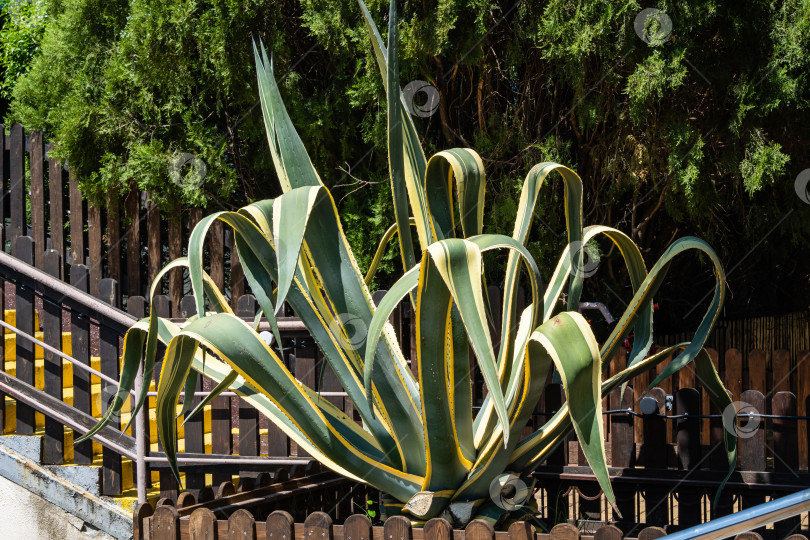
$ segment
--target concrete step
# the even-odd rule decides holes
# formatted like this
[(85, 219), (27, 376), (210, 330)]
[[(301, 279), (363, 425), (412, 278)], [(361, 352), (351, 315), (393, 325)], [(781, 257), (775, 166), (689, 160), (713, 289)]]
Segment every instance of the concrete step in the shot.
[[(101, 496), (101, 467), (97, 465), (43, 465), (41, 461), (42, 455), (42, 437), (38, 435), (23, 436), (19, 435), (0, 436), (0, 476), (26, 489), (33, 495), (37, 505), (55, 505), (76, 518), (90, 524), (92, 529), (97, 529), (115, 538), (131, 538), (132, 524), (132, 511), (137, 500), (131, 493), (124, 497), (112, 498)], [(20, 508), (21, 512), (31, 512), (31, 508)]]

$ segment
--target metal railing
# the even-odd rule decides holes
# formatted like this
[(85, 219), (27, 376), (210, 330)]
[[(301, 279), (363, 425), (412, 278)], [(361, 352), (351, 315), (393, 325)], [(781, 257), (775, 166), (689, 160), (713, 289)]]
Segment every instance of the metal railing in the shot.
[(805, 513), (810, 511), (810, 489), (802, 491), (719, 518), (678, 532), (664, 537), (669, 540), (687, 540), (691, 539), (710, 540), (727, 538)]
[[(0, 279), (32, 293), (47, 302), (80, 317), (91, 320), (100, 327), (106, 327), (122, 337), (138, 319), (0, 250)], [(134, 460), (138, 501), (146, 502), (148, 482), (148, 464), (164, 464), (168, 462), (163, 452), (151, 453), (147, 447), (148, 413), (147, 407), (143, 407), (134, 418), (134, 438), (109, 425), (92, 439), (123, 457)], [(17, 378), (0, 372), (0, 390), (14, 399), (59, 422), (78, 433), (85, 433), (96, 423), (97, 419)], [(212, 467), (227, 465), (249, 468), (254, 467), (304, 465), (313, 461), (306, 457), (249, 457), (221, 454), (182, 453), (177, 457), (180, 467)], [(0, 320), (0, 326), (25, 340), (110, 385), (117, 386), (119, 381), (107, 375), (36, 337)], [(304, 326), (296, 321), (285, 321), (284, 330), (300, 331)], [(346, 392), (320, 392), (326, 397), (344, 397)], [(143, 383), (143, 366), (141, 366), (135, 384), (138, 389)], [(239, 395), (233, 392), (222, 392), (221, 397), (234, 397)], [(194, 392), (195, 396), (207, 396), (209, 392)], [(133, 404), (136, 393), (133, 389), (130, 393)], [(147, 392), (153, 397), (156, 392)]]

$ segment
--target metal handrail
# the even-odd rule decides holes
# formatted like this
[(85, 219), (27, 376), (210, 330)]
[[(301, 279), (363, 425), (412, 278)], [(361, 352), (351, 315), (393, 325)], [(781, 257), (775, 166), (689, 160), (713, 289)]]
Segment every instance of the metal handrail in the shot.
[(663, 537), (668, 540), (684, 540), (693, 539), (712, 540), (733, 537), (740, 533), (752, 530), (763, 526), (808, 512), (810, 508), (810, 489), (802, 491), (719, 518)]
[[(94, 297), (0, 250), (0, 266), (2, 270), (2, 279), (22, 288), (31, 290), (45, 301), (89, 319), (123, 336), (137, 322), (137, 318)], [(108, 426), (93, 438), (123, 456), (135, 460), (138, 501), (143, 503), (146, 499), (147, 463), (166, 463), (165, 455), (149, 455), (145, 436), (147, 417), (146, 407), (141, 409), (135, 418), (135, 439)], [(13, 397), (54, 418), (75, 431), (85, 432), (91, 427), (83, 424), (96, 420), (91, 417), (79, 419), (73, 418), (76, 414), (83, 415), (76, 409), (24, 382), (0, 372), (4, 379), (0, 384)], [(299, 465), (311, 462), (311, 458), (260, 458), (248, 458), (237, 456), (204, 454), (198, 455), (177, 456), (179, 465)], [(107, 383), (117, 386), (119, 382), (56, 348), (0, 320), (0, 326), (8, 330)], [(306, 330), (300, 319), (287, 318), (279, 321), (279, 328), (283, 331), (301, 332)], [(141, 362), (134, 386), (141, 388), (144, 382), (143, 367)], [(318, 392), (325, 397), (346, 397), (346, 392)], [(234, 397), (240, 395), (234, 392), (222, 392), (222, 397)], [(207, 396), (208, 392), (195, 392), (194, 396)], [(136, 391), (130, 390), (130, 396), (136, 395)], [(134, 441), (135, 453), (131, 450)], [(263, 326), (270, 326), (263, 320)], [(146, 395), (155, 395), (154, 391)]]
[(57, 303), (66, 305), (70, 309), (97, 320), (102, 324), (109, 327), (122, 335), (137, 321), (135, 317), (96, 298), (4, 252), (0, 250), (0, 266), (4, 267), (5, 279), (33, 290), (40, 289), (49, 289), (59, 297)]
[[(31, 342), (49, 352), (69, 362), (80, 369), (85, 371), (110, 384), (119, 385), (118, 381), (102, 373), (88, 365), (68, 355), (56, 348), (42, 341), (35, 337), (25, 333), (4, 321), (0, 320), (0, 326)], [(327, 392), (315, 392), (322, 397), (346, 397), (349, 395), (345, 392), (325, 391)], [(218, 394), (221, 397), (240, 397), (238, 393), (225, 391)], [(192, 393), (196, 397), (207, 397), (211, 392), (205, 392), (200, 391)], [(150, 391), (145, 395), (154, 397), (158, 393)], [(129, 392), (131, 396), (138, 396), (134, 389)]]

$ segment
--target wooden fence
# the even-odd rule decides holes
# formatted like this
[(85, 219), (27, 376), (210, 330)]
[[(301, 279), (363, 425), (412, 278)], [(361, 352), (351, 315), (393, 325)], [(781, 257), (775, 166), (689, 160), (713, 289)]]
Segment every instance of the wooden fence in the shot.
[[(109, 196), (103, 206), (88, 205), (82, 198), (76, 176), (49, 155), (54, 147), (44, 144), (42, 132), (34, 131), (27, 135), (20, 124), (12, 125), (7, 135), (5, 126), (0, 123), (0, 189), (0, 246), (14, 254), (16, 239), (21, 236), (32, 236), (35, 246), (35, 266), (43, 268), (42, 252), (56, 250), (61, 260), (60, 277), (70, 283), (69, 267), (78, 263), (89, 268), (88, 289), (92, 295), (98, 295), (101, 279), (108, 278), (115, 280), (119, 287), (117, 293), (125, 306), (128, 296), (146, 296), (148, 285), (167, 262), (184, 255), (191, 229), (203, 218), (203, 209), (177, 209), (162, 217), (147, 193), (134, 189), (121, 199), (114, 194)], [(231, 236), (219, 221), (212, 225), (208, 238), (208, 254), (206, 268), (220, 289), (230, 291), (235, 308), (237, 299), (246, 292), (244, 277)], [(169, 297), (172, 316), (179, 316), (180, 300), (188, 286), (183, 284), (182, 269), (171, 271), (165, 291)]]
[[(769, 351), (783, 349), (795, 358), (801, 351), (810, 350), (810, 311), (771, 315), (736, 319), (722, 319), (717, 322), (705, 345), (721, 352), (730, 349), (737, 349), (743, 352), (743, 362), (746, 366), (749, 360), (746, 353), (755, 350)], [(656, 342), (664, 345), (668, 345), (691, 340), (693, 334), (686, 332), (676, 334), (656, 335)], [(772, 361), (768, 356), (767, 361)]]
[[(382, 525), (373, 525), (368, 513), (345, 513), (354, 502), (359, 509), (366, 510), (366, 495), (330, 479), (302, 478), (295, 487), (289, 482), (273, 484), (250, 491), (234, 493), (233, 484), (223, 485), (215, 497), (210, 492), (203, 495), (205, 500), (196, 499), (192, 494), (184, 493), (176, 500), (162, 498), (154, 508), (147, 503), (137, 506), (133, 518), (134, 540), (203, 540), (309, 540), (313, 538), (332, 540), (572, 540), (580, 539), (617, 540), (624, 538), (651, 540), (665, 536), (665, 530), (659, 527), (634, 527), (627, 533), (615, 525), (603, 525), (591, 532), (584, 532), (569, 522), (547, 527), (540, 522), (520, 521), (511, 523), (505, 531), (497, 531), (486, 521), (474, 520), (463, 529), (454, 530), (450, 522), (442, 518), (431, 519), (422, 526), (413, 526), (410, 520), (402, 516), (389, 517)], [(737, 535), (735, 539), (754, 540), (764, 538), (757, 531)], [(307, 508), (304, 518), (297, 517), (286, 510), (297, 504), (299, 508)], [(777, 537), (792, 540), (808, 540), (802, 534)], [(312, 511), (312, 507), (322, 507), (325, 511)], [(766, 537), (774, 537), (764, 530)]]

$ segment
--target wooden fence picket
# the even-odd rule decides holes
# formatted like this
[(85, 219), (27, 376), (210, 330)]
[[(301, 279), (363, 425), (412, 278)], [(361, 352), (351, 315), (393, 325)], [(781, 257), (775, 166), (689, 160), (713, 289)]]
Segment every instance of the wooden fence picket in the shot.
[[(64, 457), (64, 426), (58, 421), (46, 415), (44, 429), (42, 462), (48, 464), (62, 464)], [(62, 351), (62, 311), (61, 306), (53, 302), (43, 301), (43, 308), (40, 316), (43, 333), (43, 341), (58, 350)], [(63, 363), (62, 358), (47, 350), (44, 352), (43, 373), (43, 390), (51, 396), (63, 400)], [(59, 279), (62, 262), (59, 252), (51, 250), (42, 254), (42, 266), (45, 272)]]
[[(18, 330), (30, 335), (34, 335), (35, 329), (34, 295), (32, 289), (21, 287), (16, 287), (16, 326)], [(35, 351), (34, 344), (26, 339), (16, 337), (16, 378), (32, 386), (35, 382)], [(16, 434), (31, 435), (35, 430), (35, 413), (33, 408), (21, 402), (16, 402)], [(17, 236), (13, 243), (15, 256), (24, 262), (33, 265), (34, 261), (34, 250), (33, 238), (26, 236)]]

